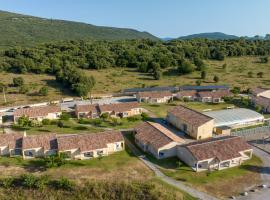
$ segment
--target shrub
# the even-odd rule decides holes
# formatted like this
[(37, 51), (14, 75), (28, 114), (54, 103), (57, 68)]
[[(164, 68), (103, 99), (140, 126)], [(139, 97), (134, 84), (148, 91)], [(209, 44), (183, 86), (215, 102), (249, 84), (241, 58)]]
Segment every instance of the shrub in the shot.
[(102, 113), (100, 116), (100, 118), (104, 119), (108, 119), (109, 117), (109, 113)]
[(58, 121), (57, 126), (61, 128), (65, 127), (64, 126), (64, 123), (62, 121)]
[(60, 117), (61, 120), (68, 121), (71, 117), (71, 115), (69, 113), (63, 112)]
[(196, 80), (196, 85), (200, 86), (201, 84), (201, 80)]
[(14, 182), (14, 178), (10, 178), (12, 177), (8, 178), (5, 178), (0, 180), (0, 186), (1, 186), (5, 188), (10, 188), (12, 186)]
[(248, 72), (248, 77), (251, 78), (253, 77), (253, 72), (251, 71)]
[(22, 186), (28, 188), (32, 188), (36, 187), (36, 183), (38, 180), (38, 178), (31, 174), (23, 174), (20, 178), (21, 184)]
[(33, 127), (38, 127), (42, 126), (42, 123), (36, 120), (31, 120), (30, 122), (30, 126)]
[(144, 120), (145, 121), (149, 119), (149, 115), (147, 113), (143, 112), (141, 115), (143, 121)]
[(57, 180), (51, 182), (51, 186), (56, 189), (68, 190), (72, 190), (74, 186), (74, 183), (68, 179), (63, 177), (61, 179)]
[(216, 74), (213, 79), (216, 83), (219, 82), (219, 78)]
[(19, 93), (23, 94), (27, 94), (29, 91), (29, 87), (25, 85), (21, 85), (23, 86), (20, 86), (19, 91)]
[(190, 62), (186, 60), (183, 60), (180, 64), (180, 66), (178, 68), (179, 73), (182, 74), (188, 74), (194, 71), (195, 69), (194, 63), (193, 65), (191, 62)]
[(201, 79), (205, 79), (206, 77), (206, 71), (202, 71), (201, 74)]
[(43, 125), (50, 125), (51, 124), (51, 120), (49, 119), (43, 119), (42, 122)]
[(262, 72), (258, 72), (257, 75), (258, 78), (263, 78), (264, 73)]
[(44, 176), (39, 177), (36, 182), (35, 185), (36, 188), (41, 189), (45, 189), (46, 187), (49, 183), (49, 177), (46, 175), (42, 175)]
[(141, 120), (141, 116), (138, 115), (136, 116), (127, 117), (127, 119), (129, 122), (133, 122)]
[(96, 126), (100, 126), (102, 124), (102, 120), (100, 119), (94, 119), (90, 121), (90, 123)]
[(30, 125), (30, 121), (28, 117), (27, 116), (23, 116), (19, 118), (18, 121), (18, 125), (22, 127), (26, 127)]
[(235, 94), (239, 94), (241, 92), (241, 88), (239, 87), (232, 87), (234, 88), (230, 91)]
[(185, 97), (183, 99), (184, 102), (189, 102), (190, 101), (189, 98)]
[(48, 87), (44, 86), (42, 87), (41, 87), (38, 93), (40, 96), (47, 96), (48, 94)]
[(111, 123), (112, 126), (122, 125), (122, 123), (121, 119), (116, 118), (112, 118), (110, 123)]
[(45, 158), (44, 159), (47, 168), (58, 167), (62, 166), (62, 165), (66, 164), (66, 160), (65, 159), (67, 158), (66, 154), (57, 154), (55, 155), (51, 155)]
[(13, 80), (13, 85), (16, 87), (24, 85), (24, 79), (21, 77), (14, 77)]

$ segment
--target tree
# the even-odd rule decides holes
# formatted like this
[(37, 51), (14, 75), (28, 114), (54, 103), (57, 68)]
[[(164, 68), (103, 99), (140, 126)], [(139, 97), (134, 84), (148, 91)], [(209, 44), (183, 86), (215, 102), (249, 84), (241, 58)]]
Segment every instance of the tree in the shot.
[(30, 122), (29, 117), (25, 116), (23, 116), (19, 118), (18, 121), (18, 125), (22, 127), (26, 127), (30, 126), (31, 120)]
[(13, 84), (16, 88), (17, 87), (24, 85), (24, 79), (21, 77), (14, 77), (13, 80)]
[(44, 86), (42, 87), (41, 87), (38, 93), (39, 95), (43, 96), (47, 96), (48, 94), (48, 87)]
[(202, 71), (201, 74), (201, 79), (205, 79), (206, 77), (206, 71)]
[(251, 78), (253, 77), (253, 72), (251, 71), (248, 72), (248, 77)]
[(258, 72), (257, 75), (258, 78), (263, 78), (264, 73), (262, 72)]
[(160, 80), (161, 76), (161, 71), (159, 70), (155, 70), (153, 74), (154, 79), (156, 80)]
[(213, 79), (216, 83), (219, 82), (219, 78), (216, 74)]
[(194, 58), (194, 63), (196, 67), (196, 70), (199, 71), (205, 70), (205, 65), (202, 59), (201, 59), (197, 57)]
[(194, 71), (195, 68), (194, 63), (193, 65), (190, 61), (184, 60), (182, 62), (181, 60), (180, 66), (178, 68), (179, 73), (182, 74), (188, 74)]
[(196, 85), (200, 86), (201, 84), (201, 80), (196, 80)]
[(19, 92), (19, 93), (24, 94), (28, 93), (29, 91), (29, 87), (26, 85), (22, 85), (21, 87), (20, 85)]
[(269, 59), (268, 60), (268, 56), (263, 56), (265, 57), (260, 57), (260, 63), (268, 63)]
[(63, 128), (64, 127), (64, 123), (63, 122), (59, 120), (57, 124), (57, 125), (59, 128)]

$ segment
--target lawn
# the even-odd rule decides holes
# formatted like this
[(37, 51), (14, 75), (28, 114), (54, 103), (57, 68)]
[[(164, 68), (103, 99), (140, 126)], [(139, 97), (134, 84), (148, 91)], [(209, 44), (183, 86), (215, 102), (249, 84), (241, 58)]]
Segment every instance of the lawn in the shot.
[(250, 160), (244, 162), (241, 166), (219, 171), (210, 172), (196, 172), (192, 171), (190, 167), (187, 166), (176, 158), (171, 158), (163, 160), (156, 160), (150, 156), (149, 158), (154, 162), (159, 165), (162, 172), (168, 176), (192, 186), (198, 189), (212, 194), (220, 198), (225, 198), (231, 195), (236, 195), (245, 190), (245, 188), (260, 183), (260, 176), (259, 172), (261, 169), (262, 162), (259, 158), (255, 156)]
[[(125, 88), (158, 86), (177, 85), (184, 85), (188, 84), (194, 85), (196, 81), (200, 78), (200, 72), (195, 71), (194, 73), (186, 75), (180, 76), (173, 69), (167, 69), (163, 70), (163, 75), (161, 80), (154, 80), (151, 74), (141, 73), (133, 69), (119, 68), (115, 68), (96, 70), (84, 70), (85, 74), (92, 75), (96, 78), (96, 84), (92, 93), (96, 96), (118, 92)], [(202, 81), (202, 85), (216, 84), (228, 84), (231, 86), (239, 86), (243, 89), (259, 86), (270, 86), (270, 80), (268, 76), (270, 67), (270, 63), (262, 64), (257, 62), (258, 58), (254, 57), (232, 57), (227, 59), (224, 61), (217, 61), (209, 60), (205, 61), (207, 66), (207, 75), (206, 80)], [(61, 99), (63, 97), (71, 96), (73, 95), (63, 88), (62, 85), (56, 82), (54, 77), (46, 75), (26, 74), (21, 75), (1, 72), (0, 75), (1, 81), (7, 84), (12, 84), (12, 77), (22, 76), (25, 80), (26, 84), (33, 86), (30, 95), (18, 94), (18, 88), (9, 87), (7, 97), (10, 105), (17, 104), (21, 104), (44, 101)], [(33, 95), (40, 87), (45, 85), (49, 86), (49, 96), (44, 97)], [(215, 75), (219, 76), (220, 80), (218, 83), (213, 83), (213, 76)], [(256, 74), (259, 72), (264, 72), (264, 78), (257, 78)], [(247, 74), (249, 71), (253, 71), (253, 77), (249, 78)], [(227, 70), (222, 69), (223, 63), (227, 63)], [(1, 94), (0, 99), (0, 104), (3, 103), (3, 98)]]
[(225, 109), (228, 107), (234, 106), (233, 104), (225, 103), (216, 104), (208, 103), (194, 102), (190, 102), (174, 101), (173, 103), (161, 104), (150, 104), (142, 103), (143, 108), (147, 109), (148, 110), (154, 114), (156, 116), (162, 118), (166, 117), (167, 113), (167, 111), (175, 106), (179, 105), (183, 105), (195, 110), (202, 112), (202, 111), (211, 109), (212, 110), (218, 110)]

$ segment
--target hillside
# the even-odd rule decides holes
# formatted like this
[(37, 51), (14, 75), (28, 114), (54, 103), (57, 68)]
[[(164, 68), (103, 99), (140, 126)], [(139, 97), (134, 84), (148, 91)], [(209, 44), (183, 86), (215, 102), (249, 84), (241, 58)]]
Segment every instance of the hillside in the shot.
[(88, 24), (61, 20), (57, 20), (41, 18), (18, 14), (2, 11), (0, 11), (0, 46), (26, 45), (29, 46), (42, 42), (49, 42), (61, 40), (91, 39), (102, 40), (134, 39), (147, 38), (157, 40), (158, 38), (146, 32), (140, 32), (136, 30), (131, 29), (119, 28), (96, 26)]
[(214, 32), (212, 33), (203, 33), (195, 34), (179, 37), (178, 39), (188, 40), (189, 39), (203, 38), (213, 40), (222, 40), (233, 39), (237, 39), (238, 37), (234, 35), (229, 35), (224, 33), (218, 32)]

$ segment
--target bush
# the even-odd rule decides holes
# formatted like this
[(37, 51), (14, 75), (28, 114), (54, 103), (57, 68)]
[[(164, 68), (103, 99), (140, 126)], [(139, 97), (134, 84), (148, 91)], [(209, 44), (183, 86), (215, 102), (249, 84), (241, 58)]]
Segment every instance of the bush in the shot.
[(188, 74), (194, 71), (195, 69), (194, 63), (193, 65), (190, 61), (184, 60), (183, 60), (178, 68), (179, 73), (182, 74)]
[(111, 123), (112, 126), (115, 126), (122, 125), (122, 123), (121, 119), (116, 118), (112, 118), (110, 123)]
[(61, 120), (68, 121), (71, 117), (71, 115), (69, 113), (63, 112), (60, 117)]
[(219, 78), (216, 74), (213, 79), (216, 83), (219, 82)]
[(37, 180), (35, 184), (35, 187), (39, 189), (45, 189), (49, 183), (49, 177), (46, 175), (44, 175), (39, 178)]
[(56, 189), (68, 190), (72, 190), (74, 186), (74, 183), (68, 179), (63, 177), (59, 180), (56, 180), (51, 182), (51, 186)]
[(196, 85), (200, 86), (201, 84), (201, 80), (196, 80)]
[(206, 71), (202, 71), (201, 74), (201, 79), (205, 79), (206, 77)]
[(66, 164), (66, 158), (67, 158), (66, 154), (57, 154), (55, 155), (51, 155), (45, 158), (44, 159), (47, 168), (59, 167), (65, 164)]
[(44, 86), (42, 87), (41, 87), (38, 93), (40, 96), (47, 96), (48, 94), (48, 87)]
[(100, 116), (100, 118), (104, 119), (108, 119), (109, 117), (109, 113), (102, 113)]
[(30, 126), (33, 127), (41, 127), (42, 126), (42, 122), (40, 122), (36, 120), (31, 120), (30, 122)]
[(253, 77), (253, 72), (251, 71), (248, 72), (248, 77), (251, 78)]
[(19, 93), (23, 94), (27, 94), (29, 91), (29, 87), (25, 85), (21, 85), (23, 86), (20, 86), (19, 91)]
[(3, 178), (5, 179), (1, 179), (0, 182), (0, 186), (6, 188), (10, 188), (12, 186), (14, 182), (14, 178)]
[(141, 115), (143, 121), (144, 120), (145, 121), (149, 119), (149, 115), (147, 113), (143, 112)]
[(50, 125), (51, 124), (51, 120), (49, 119), (43, 119), (42, 122), (43, 125)]
[(24, 79), (21, 77), (16, 77), (14, 78), (13, 79), (13, 85), (16, 87), (24, 85)]
[(19, 118), (18, 121), (18, 125), (22, 127), (26, 127), (29, 126), (31, 122), (30, 121), (28, 117), (24, 116), (23, 116)]
[(21, 184), (22, 186), (28, 188), (32, 188), (36, 187), (36, 184), (38, 180), (38, 178), (31, 174), (23, 174), (20, 178)]
[(136, 116), (127, 117), (127, 119), (129, 122), (133, 122), (141, 120), (141, 116), (138, 115)]
[(64, 123), (62, 121), (58, 121), (57, 125), (59, 128), (63, 128), (64, 127)]

